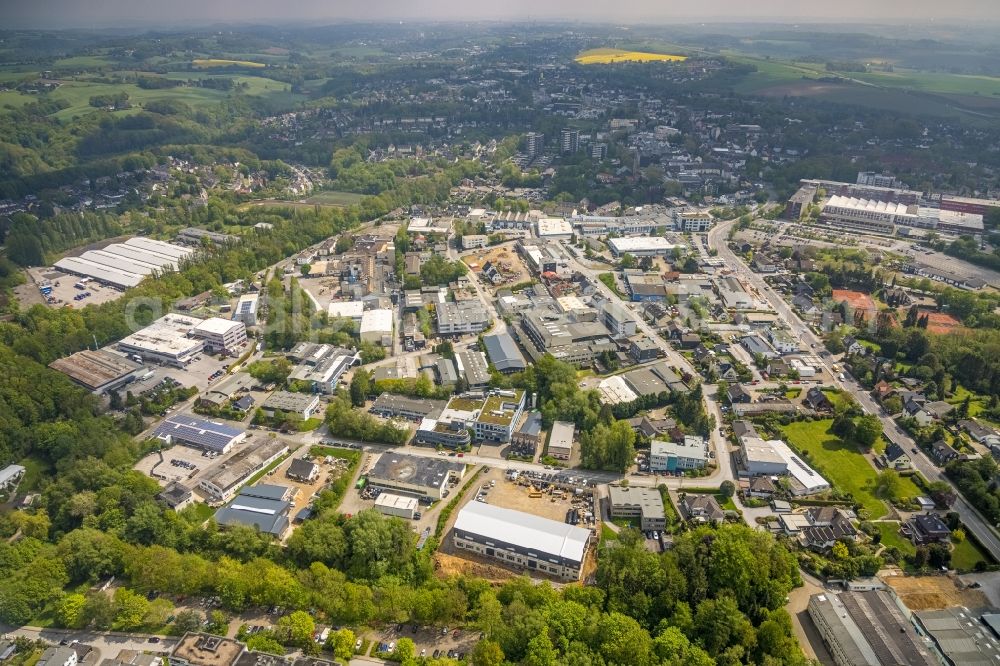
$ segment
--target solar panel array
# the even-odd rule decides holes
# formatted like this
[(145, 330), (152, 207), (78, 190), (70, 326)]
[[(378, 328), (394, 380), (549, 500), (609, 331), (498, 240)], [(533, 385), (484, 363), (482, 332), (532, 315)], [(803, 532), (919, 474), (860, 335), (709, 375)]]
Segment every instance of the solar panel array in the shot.
[(177, 416), (166, 419), (155, 429), (154, 436), (160, 438), (169, 437), (211, 450), (221, 451), (235, 439), (243, 435), (243, 431), (223, 424), (187, 416)]

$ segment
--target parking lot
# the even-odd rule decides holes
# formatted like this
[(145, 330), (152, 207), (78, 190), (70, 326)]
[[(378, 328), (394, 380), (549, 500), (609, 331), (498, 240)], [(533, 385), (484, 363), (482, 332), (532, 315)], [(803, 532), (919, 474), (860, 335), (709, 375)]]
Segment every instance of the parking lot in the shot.
[(52, 291), (49, 295), (48, 306), (53, 307), (68, 307), (79, 309), (91, 304), (100, 304), (114, 300), (122, 296), (123, 292), (108, 286), (103, 286), (92, 280), (87, 281), (80, 290), (74, 286), (84, 278), (68, 274), (53, 268), (40, 267), (27, 269), (30, 279), (35, 284), (31, 287), (36, 290), (40, 285), (47, 282), (52, 286)]
[[(161, 485), (165, 486), (171, 482), (179, 482), (192, 488), (198, 474), (219, 460), (219, 458), (212, 459), (203, 455), (203, 451), (194, 447), (179, 445), (174, 445), (159, 452), (155, 452), (146, 456), (136, 464), (135, 469), (157, 480)], [(234, 452), (244, 445), (234, 446)]]
[[(193, 386), (203, 391), (210, 387), (215, 389), (217, 384), (222, 385), (231, 379), (224, 374), (210, 380), (212, 375), (228, 366), (233, 360), (229, 358), (209, 355), (202, 353), (197, 356), (195, 360), (184, 368), (179, 368), (174, 366), (153, 364), (147, 361), (143, 363), (153, 374), (148, 378), (135, 381), (128, 385), (122, 390), (131, 392), (136, 395), (151, 389), (168, 377), (172, 378), (182, 386), (187, 387)], [(114, 348), (108, 350), (114, 352)]]
[(374, 639), (370, 650), (371, 656), (376, 656), (379, 651), (390, 652), (400, 638), (407, 637), (414, 641), (417, 655), (432, 658), (436, 656), (457, 659), (462, 659), (473, 649), (480, 640), (480, 632), (457, 629), (430, 627), (422, 628), (415, 625), (396, 625), (378, 633)]

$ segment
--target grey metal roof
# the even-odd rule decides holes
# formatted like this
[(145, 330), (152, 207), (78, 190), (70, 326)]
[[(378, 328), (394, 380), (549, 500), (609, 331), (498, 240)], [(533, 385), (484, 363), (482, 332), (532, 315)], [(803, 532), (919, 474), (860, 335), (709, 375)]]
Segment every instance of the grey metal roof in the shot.
[(527, 417), (518, 430), (519, 434), (530, 436), (538, 436), (542, 429), (542, 417), (540, 412), (530, 412)]
[(255, 526), (264, 532), (276, 535), (282, 534), (288, 526), (288, 513), (291, 508), (291, 503), (282, 500), (266, 498), (261, 495), (273, 494), (275, 488), (280, 488), (283, 496), (284, 489), (277, 486), (258, 486), (244, 489), (226, 506), (218, 510), (215, 515), (215, 519), (218, 524), (225, 526), (229, 526), (238, 524), (243, 525)]
[(480, 386), (489, 383), (491, 377), (489, 373), (487, 364), (482, 353), (476, 350), (461, 351), (456, 356), (467, 381), (470, 386)]
[(507, 332), (483, 336), (483, 341), (490, 360), (499, 372), (504, 372), (510, 370), (522, 370), (526, 368), (526, 362), (512, 337)]

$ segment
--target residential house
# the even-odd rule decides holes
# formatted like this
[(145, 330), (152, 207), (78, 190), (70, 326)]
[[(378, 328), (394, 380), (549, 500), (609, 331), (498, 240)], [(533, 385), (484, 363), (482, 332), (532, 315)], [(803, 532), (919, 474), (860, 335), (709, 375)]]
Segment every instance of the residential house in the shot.
[(915, 515), (904, 524), (902, 531), (916, 545), (926, 545), (932, 543), (949, 542), (951, 531), (936, 513), (928, 513)]
[(924, 405), (924, 409), (934, 420), (938, 421), (942, 419), (955, 408), (955, 406), (944, 401), (936, 401), (932, 402), (929, 402)]
[(627, 423), (639, 434), (643, 435), (650, 439), (664, 435), (668, 433), (676, 427), (676, 422), (672, 419), (651, 419), (647, 416), (643, 415), (627, 419)]
[(961, 455), (944, 440), (940, 439), (930, 445), (930, 456), (939, 466), (943, 466), (952, 460), (957, 459)]
[(828, 412), (833, 410), (833, 405), (828, 396), (817, 387), (814, 386), (808, 390), (803, 402), (807, 406), (811, 409), (818, 412)]
[(820, 311), (813, 301), (811, 297), (804, 294), (793, 296), (792, 305), (801, 313), (809, 316), (817, 314)]
[(884, 380), (880, 380), (873, 388), (872, 393), (880, 403), (891, 396), (894, 392), (893, 386)]
[(739, 376), (734, 365), (730, 363), (722, 363), (717, 366), (716, 371), (718, 379), (730, 382), (738, 381)]
[(747, 496), (756, 498), (771, 499), (777, 493), (778, 489), (773, 480), (767, 476), (759, 476), (750, 480), (748, 487), (746, 491)]
[(693, 333), (686, 333), (681, 335), (680, 340), (680, 347), (686, 349), (693, 349), (701, 344), (701, 339), (700, 335)]
[(895, 443), (890, 443), (880, 457), (879, 460), (884, 467), (888, 469), (899, 470), (905, 470), (910, 468), (912, 464), (911, 458), (901, 446)]
[(767, 372), (770, 377), (780, 377), (788, 375), (791, 369), (791, 367), (785, 359), (772, 359), (767, 366)]
[(746, 390), (742, 384), (733, 384), (728, 387), (727, 392), (727, 397), (731, 405), (732, 404), (746, 404), (751, 403), (753, 399), (751, 394)]
[(305, 482), (311, 483), (319, 477), (320, 471), (319, 465), (302, 458), (294, 458), (286, 471), (286, 475), (290, 478)]
[(962, 419), (957, 424), (977, 443), (987, 446), (1000, 446), (1000, 434), (991, 428), (985, 426), (973, 419)]
[(856, 540), (858, 533), (849, 516), (839, 508), (833, 507), (813, 507), (807, 510), (806, 515), (810, 524), (802, 529), (799, 535), (799, 539), (803, 546), (818, 552), (827, 552), (838, 540)]
[(690, 494), (686, 494), (680, 499), (679, 506), (681, 513), (685, 520), (702, 523), (709, 522), (720, 522), (724, 520), (725, 514), (721, 507), (712, 495)]
[(867, 355), (868, 349), (852, 336), (845, 336), (843, 339), (843, 343), (846, 353), (850, 355)]

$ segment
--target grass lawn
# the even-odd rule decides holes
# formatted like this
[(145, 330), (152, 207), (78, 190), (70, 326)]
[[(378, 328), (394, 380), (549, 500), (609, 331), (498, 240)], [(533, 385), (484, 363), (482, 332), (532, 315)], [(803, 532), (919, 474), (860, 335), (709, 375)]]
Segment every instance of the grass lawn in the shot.
[(304, 200), (306, 203), (313, 204), (341, 206), (347, 206), (360, 203), (364, 199), (366, 195), (356, 193), (330, 190), (316, 192), (311, 196)]
[(969, 417), (976, 417), (980, 415), (987, 406), (988, 398), (976, 394), (969, 391), (959, 383), (955, 388), (953, 395), (945, 400), (950, 404), (961, 405), (968, 395), (970, 399), (969, 410)]
[(787, 390), (784, 394), (784, 397), (788, 399), (793, 399), (798, 398), (802, 391), (801, 387)]
[[(806, 462), (812, 466), (839, 490), (851, 493), (854, 498), (868, 513), (870, 518), (878, 518), (886, 514), (888, 507), (884, 501), (875, 496), (874, 489), (877, 478), (877, 472), (863, 455), (853, 446), (847, 444), (829, 432), (833, 419), (824, 420), (796, 422), (782, 427), (782, 431), (789, 445), (805, 456)], [(922, 493), (911, 480), (902, 476), (901, 481), (902, 496), (914, 497)]]
[(602, 273), (597, 276), (599, 280), (619, 297), (624, 300), (625, 296), (619, 289), (613, 274), (609, 272), (610, 273)]
[(968, 538), (958, 543), (954, 543), (954, 547), (952, 553), (952, 567), (961, 571), (970, 571), (974, 570), (976, 563), (982, 561), (988, 563), (992, 563), (992, 558), (970, 539)]
[(915, 547), (910, 540), (904, 537), (899, 533), (900, 523), (894, 521), (892, 522), (880, 522), (874, 523), (878, 528), (881, 534), (881, 543), (888, 547), (895, 547), (905, 556), (915, 553)]
[(601, 541), (612, 540), (617, 540), (618, 534), (605, 523), (602, 522), (601, 535)]

